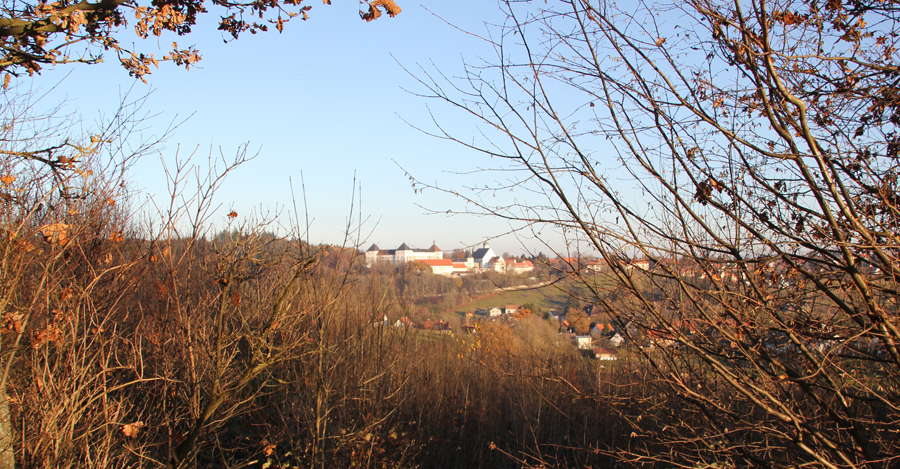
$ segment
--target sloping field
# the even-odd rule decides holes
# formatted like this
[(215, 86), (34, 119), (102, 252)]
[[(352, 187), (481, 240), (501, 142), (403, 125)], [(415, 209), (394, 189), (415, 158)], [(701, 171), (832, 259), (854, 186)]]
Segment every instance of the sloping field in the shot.
[(452, 311), (446, 313), (454, 313), (458, 311), (473, 312), (477, 309), (495, 307), (493, 306), (502, 307), (508, 304), (519, 305), (530, 303), (539, 308), (560, 310), (565, 306), (568, 296), (557, 286), (549, 285), (532, 289), (500, 292), (489, 295), (469, 303), (455, 307)]

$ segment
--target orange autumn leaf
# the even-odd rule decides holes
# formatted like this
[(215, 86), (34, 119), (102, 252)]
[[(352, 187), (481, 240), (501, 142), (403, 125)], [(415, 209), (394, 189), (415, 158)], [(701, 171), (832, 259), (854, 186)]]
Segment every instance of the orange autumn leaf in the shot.
[(32, 347), (36, 349), (45, 343), (58, 341), (61, 335), (61, 330), (55, 326), (49, 325), (42, 330), (35, 333), (33, 339), (32, 343)]
[(227, 214), (227, 217), (233, 219), (237, 217), (238, 215), (236, 211), (231, 211), (231, 212)]
[(41, 226), (38, 231), (41, 232), (46, 242), (53, 244), (57, 244), (64, 247), (67, 243), (69, 225), (61, 223), (52, 223)]
[(0, 328), (0, 332), (13, 332), (20, 333), (24, 330), (24, 326), (21, 320), (25, 317), (20, 313), (7, 313), (3, 320), (4, 324), (2, 328)]
[(130, 424), (126, 424), (122, 426), (122, 431), (125, 436), (129, 438), (136, 438), (140, 431), (145, 425), (142, 421), (138, 421)]
[(361, 16), (367, 23), (378, 18), (381, 16), (381, 12), (373, 5), (369, 3), (369, 10), (363, 14), (361, 11)]
[(379, 18), (382, 14), (378, 7), (383, 8), (390, 17), (394, 17), (401, 12), (401, 8), (392, 0), (374, 0), (368, 3), (369, 10), (363, 14), (361, 11), (361, 17), (368, 22)]
[(1, 177), (0, 178), (0, 182), (1, 182), (6, 186), (10, 186), (15, 179), (15, 176), (13, 176), (8, 174)]
[(232, 303), (236, 306), (238, 306), (240, 304), (241, 296), (240, 294), (235, 292), (235, 293), (232, 294)]

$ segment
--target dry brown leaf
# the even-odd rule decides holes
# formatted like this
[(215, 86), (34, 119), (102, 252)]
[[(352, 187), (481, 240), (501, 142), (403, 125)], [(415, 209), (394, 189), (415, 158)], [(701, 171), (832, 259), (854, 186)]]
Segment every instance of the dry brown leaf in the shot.
[(20, 333), (24, 330), (24, 326), (22, 322), (23, 314), (19, 313), (13, 313), (11, 312), (6, 314), (3, 320), (4, 326), (0, 328), (0, 332), (13, 332)]
[(372, 4), (367, 5), (369, 8), (367, 12), (361, 15), (362, 19), (363, 19), (367, 22), (375, 20), (381, 16), (381, 12)]
[(378, 7), (383, 8), (390, 17), (394, 17), (401, 12), (401, 8), (392, 0), (374, 0), (368, 3), (368, 11), (364, 13), (361, 13), (361, 17), (368, 22), (379, 18), (382, 14)]
[(69, 319), (68, 315), (64, 312), (63, 311), (58, 309), (55, 309), (50, 312), (53, 314), (53, 321), (57, 323), (62, 322), (63, 322)]
[(788, 11), (783, 16), (783, 21), (785, 25), (792, 25), (801, 23), (803, 17), (798, 14)]
[(35, 333), (33, 339), (32, 343), (32, 347), (36, 349), (45, 343), (58, 341), (61, 335), (61, 330), (55, 326), (49, 325), (42, 330)]
[(231, 211), (231, 212), (227, 214), (227, 217), (233, 219), (237, 217), (238, 215), (236, 211)]
[(375, 0), (383, 6), (390, 17), (394, 17), (401, 12), (401, 8), (392, 0)]
[(46, 242), (53, 244), (57, 244), (64, 247), (67, 243), (68, 237), (69, 225), (62, 223), (52, 223), (41, 226), (38, 231), (42, 234)]
[(140, 431), (145, 425), (142, 421), (138, 421), (130, 424), (126, 424), (122, 426), (122, 431), (125, 436), (129, 438), (136, 438)]

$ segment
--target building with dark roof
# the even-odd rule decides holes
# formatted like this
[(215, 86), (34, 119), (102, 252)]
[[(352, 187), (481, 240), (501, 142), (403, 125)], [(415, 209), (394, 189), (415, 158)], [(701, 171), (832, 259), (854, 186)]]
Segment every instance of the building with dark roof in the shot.
[(483, 269), (487, 269), (491, 260), (497, 256), (490, 247), (486, 241), (482, 248), (477, 249), (473, 254), (475, 265), (479, 268)]
[(365, 253), (367, 266), (371, 266), (378, 262), (388, 262), (392, 264), (401, 264), (421, 260), (443, 259), (443, 252), (434, 244), (428, 249), (414, 249), (410, 247), (404, 241), (398, 249), (388, 250), (382, 250), (374, 243)]

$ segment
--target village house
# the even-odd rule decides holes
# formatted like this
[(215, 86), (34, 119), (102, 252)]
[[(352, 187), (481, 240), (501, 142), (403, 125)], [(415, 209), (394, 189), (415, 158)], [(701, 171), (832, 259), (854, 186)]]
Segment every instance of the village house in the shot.
[(452, 275), (455, 271), (456, 267), (451, 259), (421, 259), (413, 261), (415, 262), (430, 267), (433, 274), (440, 275)]
[(443, 320), (437, 320), (427, 319), (423, 324), (423, 329), (437, 331), (446, 332), (450, 332), (450, 326), (448, 322)]
[(596, 359), (603, 361), (618, 360), (618, 352), (616, 349), (606, 348), (593, 348), (592, 351)]
[(396, 327), (405, 327), (410, 328), (415, 327), (415, 326), (414, 322), (407, 317), (402, 317), (396, 321), (394, 325)]
[(497, 257), (486, 241), (481, 248), (477, 249), (472, 255), (474, 264), (476, 268), (481, 269), (489, 269), (489, 264), (492, 259)]
[(524, 260), (521, 262), (516, 261), (513, 259), (509, 259), (511, 260), (507, 260), (506, 265), (507, 271), (514, 274), (520, 274), (533, 271), (534, 267), (532, 262), (528, 260)]
[(645, 271), (650, 271), (650, 261), (646, 259), (637, 259), (629, 262), (625, 265), (625, 270), (630, 270), (637, 269)]
[(501, 257), (492, 257), (488, 263), (488, 269), (498, 272), (506, 272), (506, 261)]
[(609, 270), (607, 261), (603, 259), (600, 259), (589, 262), (585, 268), (586, 271), (591, 272), (599, 273), (600, 272), (606, 272)]
[(619, 333), (617, 331), (608, 341), (611, 345), (615, 347), (619, 347), (623, 345), (625, 341), (624, 337)]
[(584, 350), (591, 349), (592, 340), (590, 336), (586, 335), (587, 336), (575, 336), (573, 339), (574, 344), (580, 349)]

